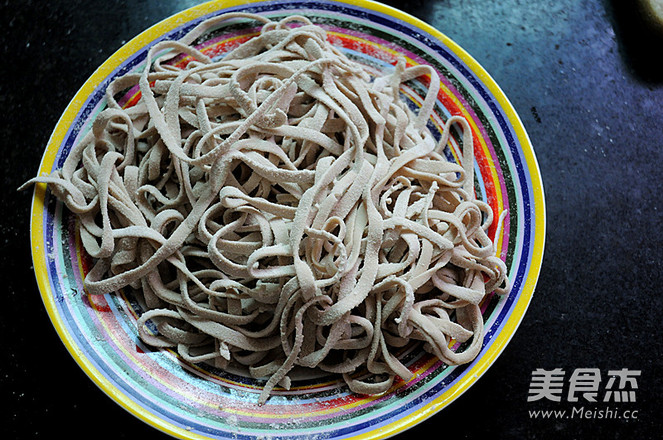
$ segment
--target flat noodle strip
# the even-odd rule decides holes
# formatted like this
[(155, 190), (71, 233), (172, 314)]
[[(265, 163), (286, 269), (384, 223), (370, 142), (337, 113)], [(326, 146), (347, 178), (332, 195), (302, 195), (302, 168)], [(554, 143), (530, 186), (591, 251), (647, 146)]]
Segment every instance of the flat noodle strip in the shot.
[[(478, 354), (483, 338), (483, 322), (478, 305), (489, 292), (508, 293), (507, 269), (486, 232), (493, 219), (492, 209), (474, 197), (473, 144), (470, 126), (461, 116), (450, 117), (437, 144), (426, 127), (434, 107), (440, 82), (435, 70), (427, 66), (408, 67), (400, 60), (391, 74), (375, 78), (327, 42), (325, 30), (296, 15), (277, 23), (252, 14), (226, 14), (203, 23), (180, 40), (157, 43), (147, 54), (148, 67), (141, 75), (129, 74), (110, 83), (106, 97), (108, 107), (96, 118), (91, 132), (72, 149), (61, 170), (27, 183), (43, 182), (79, 217), (83, 245), (96, 262), (84, 282), (90, 294), (103, 294), (132, 286), (148, 308), (138, 321), (138, 335), (147, 345), (176, 348), (185, 361), (207, 362), (222, 368), (240, 365), (250, 374), (268, 380), (257, 401), (264, 403), (277, 385), (289, 388), (294, 368), (316, 368), (341, 375), (353, 392), (374, 394), (389, 391), (397, 376), (406, 381), (413, 375), (398, 359), (399, 351), (415, 343), (451, 365), (469, 362)], [(198, 38), (227, 19), (255, 20), (263, 24), (261, 33), (215, 62), (190, 45)], [(418, 113), (414, 114), (400, 97), (401, 84), (426, 75), (431, 85)], [(450, 163), (440, 154), (450, 140), (453, 125), (462, 129), (463, 164)], [(121, 109), (115, 96), (133, 86), (140, 86), (141, 98), (132, 108)], [(179, 69), (170, 62), (184, 55), (192, 60)], [(453, 341), (463, 344), (457, 350), (448, 348)], [(498, 236), (505, 218), (499, 215)]]

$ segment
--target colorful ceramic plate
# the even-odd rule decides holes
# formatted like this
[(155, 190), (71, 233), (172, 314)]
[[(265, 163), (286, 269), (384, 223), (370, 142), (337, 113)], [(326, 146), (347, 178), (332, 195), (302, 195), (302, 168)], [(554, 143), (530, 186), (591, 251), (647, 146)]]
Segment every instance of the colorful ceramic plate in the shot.
[[(354, 59), (376, 70), (388, 71), (400, 55), (411, 65), (428, 63), (439, 72), (443, 82), (431, 126), (434, 132), (449, 115), (461, 115), (469, 120), (475, 136), (477, 193), (498, 212), (509, 210), (504, 229), (498, 240), (498, 251), (507, 264), (513, 291), (506, 297), (489, 296), (482, 305), (487, 331), (481, 353), (472, 364), (450, 368), (428, 355), (416, 352), (403, 354), (403, 360), (416, 375), (416, 379), (406, 383), (399, 381), (384, 395), (370, 397), (350, 393), (343, 383), (328, 377), (295, 381), (290, 391), (278, 390), (263, 407), (256, 404), (261, 382), (199, 365), (186, 364), (173, 351), (149, 349), (138, 340), (135, 323), (141, 307), (126, 294), (89, 296), (81, 284), (90, 263), (79, 242), (75, 219), (40, 184), (35, 191), (32, 213), (32, 241), (35, 272), (43, 300), (54, 325), (69, 351), (92, 380), (121, 406), (150, 425), (176, 437), (201, 439), (288, 438), (382, 438), (394, 435), (436, 413), (458, 397), (481, 376), (503, 350), (518, 327), (533, 294), (542, 259), (545, 223), (544, 195), (536, 159), (526, 133), (513, 107), (488, 74), (464, 51), (443, 34), (415, 18), (381, 4), (361, 0), (351, 2), (311, 1), (253, 2), (230, 0), (204, 4), (182, 12), (152, 27), (122, 47), (93, 74), (70, 103), (54, 131), (41, 162), (40, 173), (48, 173), (59, 167), (76, 141), (88, 130), (94, 117), (104, 106), (104, 91), (109, 81), (119, 75), (142, 69), (148, 47), (163, 39), (175, 39), (204, 19), (229, 11), (247, 11), (276, 19), (295, 14), (305, 15), (327, 30), (329, 40)], [(200, 45), (209, 55), (218, 56), (256, 34), (255, 23), (240, 19), (221, 29)], [(402, 91), (415, 104), (426, 85), (413, 80)], [(458, 154), (450, 147), (449, 158)]]

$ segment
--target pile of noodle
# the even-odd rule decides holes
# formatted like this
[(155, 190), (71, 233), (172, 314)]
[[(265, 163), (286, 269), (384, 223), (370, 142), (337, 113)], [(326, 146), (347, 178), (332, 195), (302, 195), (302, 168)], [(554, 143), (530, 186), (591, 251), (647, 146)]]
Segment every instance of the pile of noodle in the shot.
[[(267, 379), (258, 402), (265, 402), (275, 386), (289, 387), (292, 368), (307, 367), (341, 375), (354, 392), (372, 394), (388, 391), (397, 375), (407, 382), (413, 374), (394, 354), (415, 343), (451, 366), (474, 360), (483, 341), (483, 322), (479, 304), (488, 292), (507, 293), (506, 269), (486, 231), (494, 219), (490, 206), (474, 198), (472, 133), (465, 119), (452, 116), (445, 124), (442, 139), (436, 142), (426, 127), (440, 86), (436, 71), (424, 65), (406, 68), (402, 60), (389, 75), (374, 78), (327, 42), (325, 31), (302, 16), (275, 22), (249, 14), (227, 14), (200, 24), (181, 40), (158, 42), (147, 54), (147, 69), (140, 74), (128, 74), (111, 82), (106, 94), (107, 108), (95, 119), (91, 131), (73, 148), (61, 169), (30, 181), (46, 183), (78, 218), (83, 246), (96, 262), (84, 281), (89, 294), (103, 294), (130, 287), (138, 291), (147, 310), (138, 321), (139, 338), (152, 347), (173, 347), (186, 362), (208, 362), (220, 368), (241, 365), (254, 377)], [(261, 33), (216, 61), (192, 47), (195, 40), (222, 20), (247, 17), (263, 23)], [(401, 84), (429, 74), (430, 88), (418, 112), (411, 111), (400, 97)], [(449, 141), (452, 124), (462, 128), (463, 165), (448, 161), (442, 152)], [(136, 105), (123, 109), (116, 98), (138, 84), (141, 95)], [(179, 55), (193, 58), (184, 68), (176, 68), (171, 61)], [(460, 350), (449, 349), (451, 340), (461, 344)]]

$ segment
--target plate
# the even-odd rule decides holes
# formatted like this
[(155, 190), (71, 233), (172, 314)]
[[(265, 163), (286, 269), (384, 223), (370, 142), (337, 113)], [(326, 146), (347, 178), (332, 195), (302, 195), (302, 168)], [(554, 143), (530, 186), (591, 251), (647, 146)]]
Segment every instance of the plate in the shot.
[[(207, 3), (182, 12), (155, 25), (126, 44), (97, 69), (72, 100), (57, 125), (46, 148), (39, 171), (42, 175), (60, 167), (73, 145), (89, 128), (96, 115), (104, 108), (104, 89), (114, 77), (143, 68), (148, 48), (161, 40), (178, 38), (203, 20), (230, 11), (253, 12), (274, 19), (301, 13), (327, 30), (329, 41), (352, 58), (376, 70), (389, 70), (401, 55), (409, 65), (428, 64), (438, 71), (442, 82), (431, 126), (438, 127), (451, 115), (463, 115), (469, 122), (475, 137), (475, 169), (477, 197), (489, 203), (495, 213), (509, 211), (497, 242), (497, 252), (506, 262), (512, 289), (508, 296), (489, 295), (482, 304), (486, 333), (481, 352), (471, 364), (449, 368), (432, 356), (417, 352), (403, 353), (402, 359), (416, 376), (410, 381), (397, 380), (387, 393), (376, 396), (353, 395), (341, 381), (325, 376), (296, 379), (289, 391), (278, 389), (265, 405), (256, 405), (261, 383), (241, 375), (187, 363), (173, 351), (150, 349), (137, 338), (136, 321), (142, 308), (127, 292), (91, 297), (83, 287), (83, 280), (92, 262), (82, 249), (74, 218), (41, 184), (36, 186), (32, 210), (31, 235), (35, 273), (43, 301), (58, 334), (73, 357), (90, 378), (119, 405), (152, 426), (175, 437), (201, 439), (287, 438), (292, 439), (383, 438), (395, 435), (442, 410), (478, 380), (502, 352), (519, 325), (530, 302), (541, 266), (545, 232), (544, 193), (535, 154), (519, 117), (499, 87), (472, 57), (439, 31), (413, 17), (382, 4), (367, 1), (339, 2), (290, 1), (278, 2), (223, 1)], [(200, 48), (214, 58), (255, 35), (255, 24), (239, 19), (200, 42)], [(412, 80), (402, 93), (416, 103), (426, 85)], [(488, 235), (497, 233), (493, 225)]]

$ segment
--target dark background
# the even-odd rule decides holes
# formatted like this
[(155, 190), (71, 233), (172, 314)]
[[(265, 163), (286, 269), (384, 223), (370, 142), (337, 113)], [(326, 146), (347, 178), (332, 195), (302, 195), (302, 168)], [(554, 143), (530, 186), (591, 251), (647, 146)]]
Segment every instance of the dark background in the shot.
[[(441, 0), (387, 2), (435, 26), (462, 46), (492, 75), (516, 108), (532, 140), (543, 176), (547, 207), (547, 236), (542, 271), (531, 305), (511, 343), (484, 376), (449, 407), (397, 438), (413, 439), (433, 432), (434, 438), (559, 439), (616, 438), (641, 439), (660, 438), (663, 385), (661, 329), (663, 266), (663, 208), (659, 194), (663, 183), (663, 69), (660, 65), (663, 37), (637, 12), (637, 1), (578, 0)], [(2, 271), (0, 318), (0, 436), (4, 439), (52, 438), (62, 434), (69, 439), (159, 439), (167, 437), (132, 416), (101, 392), (82, 372), (57, 337), (42, 304), (32, 270), (29, 238), (30, 192), (17, 193), (17, 186), (36, 174), (46, 141), (69, 101), (95, 68), (129, 39), (160, 20), (199, 1), (6, 1), (0, 5), (0, 90), (2, 185), (0, 224), (0, 267)], [(640, 370), (636, 402), (613, 404), (614, 409), (637, 411), (638, 419), (620, 420), (535, 419), (529, 416), (531, 409), (573, 409), (564, 396), (561, 403), (526, 401), (533, 369), (564, 369), (568, 375), (577, 368)]]

